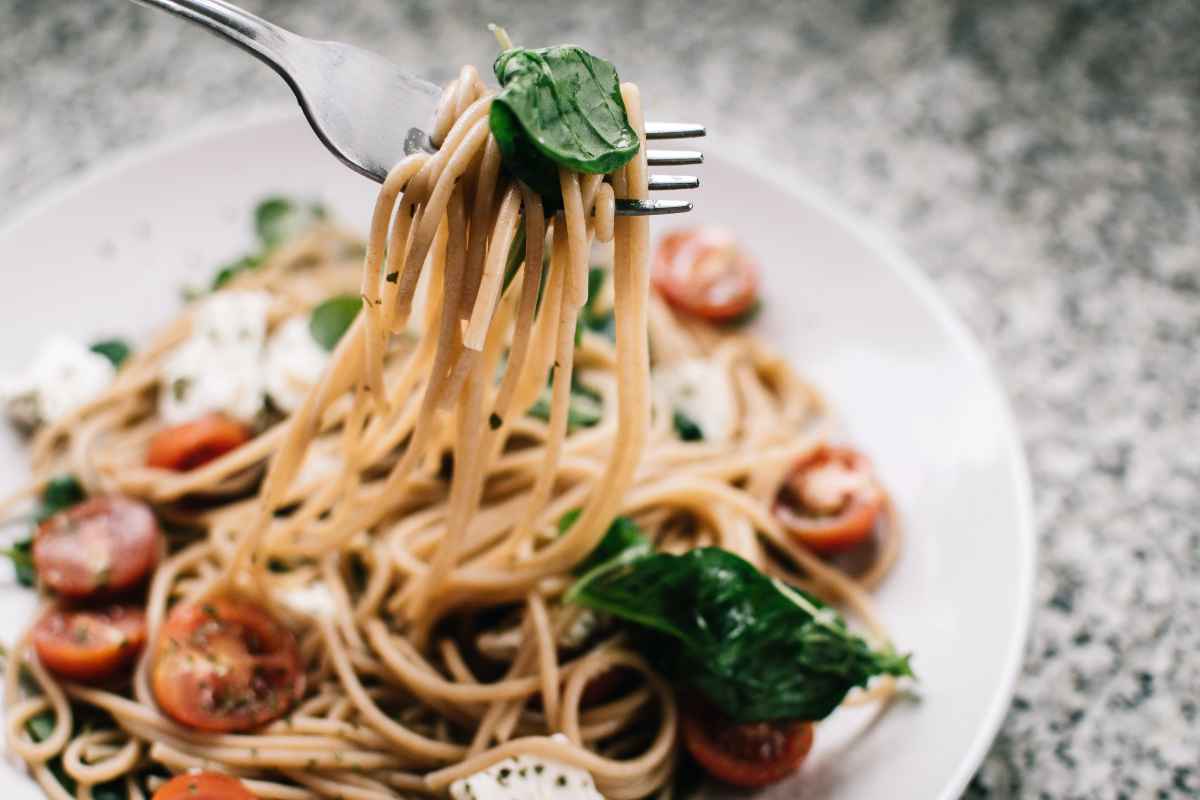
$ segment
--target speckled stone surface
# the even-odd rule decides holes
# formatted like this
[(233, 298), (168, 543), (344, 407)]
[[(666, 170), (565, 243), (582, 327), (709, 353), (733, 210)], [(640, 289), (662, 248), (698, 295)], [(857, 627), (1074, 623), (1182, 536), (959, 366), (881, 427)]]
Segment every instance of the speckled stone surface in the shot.
[[(654, 116), (694, 118), (777, 156), (886, 228), (926, 269), (984, 344), (1010, 393), (1033, 467), (1042, 548), (1035, 624), (1015, 703), (967, 798), (1200, 798), (1200, 358), (1200, 47), (1200, 6), (1191, 0), (807, 0), (803, 2), (523, 2), (519, 0), (246, 0), (246, 5), (303, 32), (354, 41), (415, 64), (489, 63), (488, 20), (512, 24), (523, 40), (598, 43), (655, 101)], [(283, 103), (289, 95), (269, 71), (177, 22), (119, 0), (0, 0), (0, 219), (68, 173), (120, 149), (163, 137), (241, 102)]]

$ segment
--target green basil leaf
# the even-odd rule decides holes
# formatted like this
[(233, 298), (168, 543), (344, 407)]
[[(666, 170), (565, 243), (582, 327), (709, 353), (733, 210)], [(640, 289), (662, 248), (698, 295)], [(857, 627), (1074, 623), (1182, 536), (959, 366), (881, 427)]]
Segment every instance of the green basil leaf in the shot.
[(507, 169), (544, 197), (547, 213), (562, 207), (557, 170), (559, 165), (578, 172), (604, 174), (623, 166), (637, 153), (641, 142), (630, 124), (620, 91), (619, 78), (612, 64), (576, 46), (566, 45), (541, 49), (511, 48), (498, 55), (493, 69), (502, 88), (493, 100), (488, 123), (501, 151)]
[[(582, 428), (594, 426), (602, 419), (603, 411), (601, 395), (575, 380), (573, 375), (569, 396), (567, 420), (568, 433)], [(548, 384), (527, 412), (529, 416), (548, 422), (550, 418), (552, 398), (552, 387)]]
[(673, 425), (681, 440), (686, 441), (700, 441), (704, 439), (703, 430), (695, 420), (682, 411), (675, 409), (673, 412)]
[(8, 558), (12, 563), (17, 581), (21, 586), (31, 588), (36, 585), (36, 572), (32, 557), (32, 538), (27, 538), (16, 542), (10, 547), (0, 551), (0, 555)]
[(257, 235), (264, 248), (269, 250), (292, 238), (315, 223), (326, 218), (327, 212), (323, 206), (314, 202), (301, 202), (282, 196), (271, 196), (260, 202), (254, 212), (254, 224)]
[(131, 354), (131, 346), (123, 339), (115, 338), (94, 342), (89, 349), (93, 352), (104, 356), (118, 369)]
[(584, 331), (589, 330), (599, 333), (615, 342), (616, 331), (615, 322), (615, 316), (611, 308), (600, 312), (597, 307), (597, 301), (608, 277), (608, 270), (601, 267), (591, 267), (588, 273), (588, 299), (580, 311), (575, 334), (575, 343), (577, 347), (581, 344)]
[(40, 742), (46, 740), (53, 733), (56, 718), (54, 712), (50, 711), (44, 711), (30, 718), (26, 724), (26, 729), (30, 736), (34, 742)]
[(49, 480), (41, 495), (41, 506), (36, 515), (39, 522), (58, 512), (74, 506), (86, 499), (86, 493), (82, 485), (74, 475), (68, 474), (63, 474), (54, 477)]
[(762, 298), (756, 298), (749, 308), (735, 317), (720, 323), (722, 327), (731, 328), (739, 327), (750, 324), (761, 314), (763, 306)]
[(887, 650), (873, 650), (863, 639), (851, 633), (841, 618), (814, 598), (770, 578), (736, 555), (713, 547), (696, 549), (683, 554), (621, 555), (580, 578), (567, 593), (566, 600), (609, 613), (635, 626), (634, 645), (671, 679), (697, 690), (732, 719), (743, 722), (790, 718), (819, 721), (836, 709), (851, 688), (864, 685), (875, 675), (912, 676), (908, 658)]
[(260, 254), (250, 254), (221, 267), (214, 277), (211, 287), (214, 291), (223, 287), (237, 275), (245, 271), (257, 269), (262, 264), (264, 256)]
[(327, 351), (333, 351), (341, 338), (349, 328), (361, 309), (363, 301), (360, 297), (348, 294), (335, 296), (326, 300), (314, 308), (310, 317), (309, 328), (314, 339)]

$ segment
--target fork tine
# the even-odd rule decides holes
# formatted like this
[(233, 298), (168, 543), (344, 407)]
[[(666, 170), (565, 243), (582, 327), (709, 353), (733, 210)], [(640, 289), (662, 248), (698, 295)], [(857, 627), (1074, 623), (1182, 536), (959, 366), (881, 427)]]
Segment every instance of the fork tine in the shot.
[(692, 202), (677, 200), (656, 200), (642, 201), (626, 199), (616, 199), (615, 214), (622, 216), (644, 216), (683, 213), (691, 210), (693, 206)]
[(682, 175), (650, 174), (648, 181), (648, 187), (650, 191), (678, 190), (700, 188), (700, 179), (694, 176)]
[(702, 137), (706, 135), (706, 129), (702, 124), (690, 123), (647, 122), (645, 126), (645, 134), (648, 139), (676, 139)]
[(668, 166), (698, 164), (703, 163), (703, 155), (700, 151), (677, 150), (659, 150), (649, 149), (647, 153), (647, 163), (651, 166)]

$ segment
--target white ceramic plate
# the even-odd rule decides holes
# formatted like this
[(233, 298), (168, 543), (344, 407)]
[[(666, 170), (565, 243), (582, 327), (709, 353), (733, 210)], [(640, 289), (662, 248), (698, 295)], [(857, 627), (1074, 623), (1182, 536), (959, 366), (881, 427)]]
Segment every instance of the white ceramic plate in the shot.
[[(1005, 399), (977, 346), (914, 265), (888, 242), (798, 179), (718, 156), (728, 150), (711, 140), (693, 215), (654, 222), (656, 232), (680, 224), (721, 223), (733, 228), (764, 265), (767, 304), (756, 328), (827, 393), (851, 435), (874, 459), (896, 501), (909, 535), (903, 556), (877, 597), (898, 647), (913, 651), (920, 699), (900, 702), (877, 723), (843, 710), (823, 724), (800, 780), (806, 800), (872, 800), (883, 797), (956, 799), (977, 767), (1007, 708), (1025, 641), (1031, 609), (1035, 546), (1027, 471)], [(342, 167), (321, 148), (294, 110), (232, 123), (227, 121), (117, 161), (29, 209), (0, 231), (0, 313), (7, 335), (0, 337), (0, 372), (22, 367), (34, 343), (57, 330), (89, 340), (102, 333), (142, 337), (177, 311), (182, 285), (205, 282), (215, 266), (244, 252), (250, 243), (249, 212), (256, 200), (273, 191), (321, 197), (346, 221), (365, 227), (376, 187)], [(27, 620), (32, 598), (0, 573), (0, 641), (10, 643)], [(0, 489), (7, 491), (23, 480), (24, 458), (14, 436), (0, 432)], [(40, 799), (40, 792), (12, 767), (0, 763), (0, 780), (11, 800)], [(794, 797), (800, 784), (783, 784), (772, 796)]]

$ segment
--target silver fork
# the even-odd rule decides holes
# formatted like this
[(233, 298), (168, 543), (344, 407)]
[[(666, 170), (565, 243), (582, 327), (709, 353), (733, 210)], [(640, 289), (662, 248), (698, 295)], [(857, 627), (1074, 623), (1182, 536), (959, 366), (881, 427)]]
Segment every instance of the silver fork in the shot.
[[(425, 128), (431, 124), (441, 90), (438, 86), (411, 74), (370, 51), (339, 42), (319, 41), (300, 36), (222, 0), (133, 0), (143, 5), (158, 8), (196, 23), (244, 49), (273, 68), (291, 88), (314, 132), (329, 150), (348, 167), (377, 182), (382, 182), (390, 168), (405, 156), (419, 150), (434, 151)], [(616, 213), (623, 215), (649, 215), (691, 211), (691, 202), (681, 200), (617, 201)], [(647, 139), (679, 139), (704, 136), (706, 130), (700, 124), (646, 123)], [(647, 150), (648, 164), (655, 166), (701, 164), (704, 156), (696, 150)], [(651, 174), (649, 181), (650, 190), (694, 189), (700, 185), (695, 176)]]

